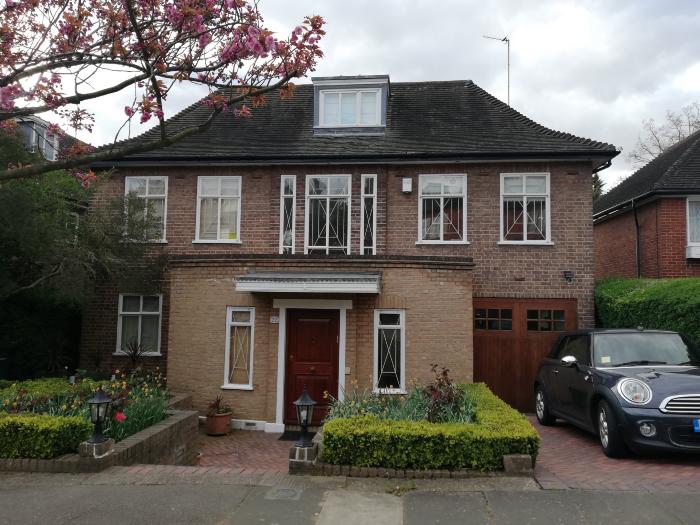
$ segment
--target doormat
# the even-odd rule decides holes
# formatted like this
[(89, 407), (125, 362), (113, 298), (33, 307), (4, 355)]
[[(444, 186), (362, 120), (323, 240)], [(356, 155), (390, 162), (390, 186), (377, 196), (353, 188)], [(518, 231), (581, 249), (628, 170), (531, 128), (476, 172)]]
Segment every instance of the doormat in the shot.
[[(291, 430), (285, 430), (284, 432), (278, 439), (282, 441), (296, 441), (300, 440), (301, 436), (301, 431)], [(309, 437), (310, 441), (315, 436), (315, 432), (308, 432)]]

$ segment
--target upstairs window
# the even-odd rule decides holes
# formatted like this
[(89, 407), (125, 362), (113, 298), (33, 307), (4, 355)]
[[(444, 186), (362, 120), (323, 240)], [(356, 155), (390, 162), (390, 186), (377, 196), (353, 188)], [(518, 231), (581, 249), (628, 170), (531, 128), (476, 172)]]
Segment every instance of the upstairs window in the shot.
[(323, 127), (368, 127), (381, 125), (381, 89), (377, 88), (363, 89), (320, 90), (319, 125)]
[(537, 244), (548, 244), (550, 240), (550, 178), (548, 173), (535, 173), (531, 174), (501, 174), (501, 242), (516, 244), (528, 243)]
[(466, 191), (467, 181), (465, 175), (420, 175), (419, 180), (420, 187), (419, 196), (419, 242), (428, 243), (466, 243)]
[(241, 176), (203, 176), (198, 178), (197, 224), (196, 241), (207, 242), (236, 243), (240, 242), (241, 185)]
[[(137, 177), (127, 176), (125, 179), (125, 195), (135, 196), (140, 200), (135, 202), (139, 209), (128, 209), (129, 216), (134, 216), (131, 214), (141, 214), (143, 219), (148, 219), (150, 214), (154, 214), (156, 218), (156, 225), (157, 231), (154, 237), (153, 241), (166, 241), (167, 189), (168, 177), (152, 176)], [(129, 206), (134, 205), (133, 200)], [(137, 203), (142, 202), (143, 206)]]
[(285, 175), (281, 177), (280, 200), (280, 254), (294, 254), (295, 250), (295, 222), (296, 200), (296, 176), (292, 175)]
[(693, 196), (687, 198), (687, 212), (688, 234), (688, 244), (692, 246), (700, 246), (700, 196)]
[(350, 253), (350, 215), (351, 175), (333, 175), (331, 176), (308, 176), (306, 188), (306, 218), (305, 253), (312, 254)]
[(376, 175), (362, 175), (361, 186), (362, 184), (361, 217), (361, 255), (372, 255), (376, 254), (376, 231), (377, 181)]

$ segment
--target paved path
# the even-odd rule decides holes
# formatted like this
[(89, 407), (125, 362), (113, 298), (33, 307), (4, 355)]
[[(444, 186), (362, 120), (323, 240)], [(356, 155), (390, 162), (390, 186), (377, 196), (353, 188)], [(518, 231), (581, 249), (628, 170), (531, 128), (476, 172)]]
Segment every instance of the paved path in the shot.
[[(686, 492), (700, 492), (700, 455), (633, 456), (622, 459), (610, 459), (603, 454), (596, 436), (580, 430), (564, 422), (558, 422), (554, 427), (546, 427), (539, 425), (533, 415), (531, 420), (541, 435), (542, 443), (536, 469), (536, 476), (542, 487), (546, 489), (571, 488), (592, 490), (639, 491), (681, 493)], [(700, 499), (698, 499), (698, 514), (700, 517)]]
[(150, 470), (118, 468), (91, 475), (0, 473), (0, 525), (95, 524), (147, 523), (151, 525), (169, 524), (302, 525), (414, 525), (475, 524), (501, 525), (537, 523), (548, 524), (637, 524), (672, 525), (700, 523), (700, 504), (697, 498), (682, 494), (615, 493), (595, 491), (543, 491), (527, 479), (487, 478), (464, 480), (358, 480), (339, 478), (290, 477), (283, 474), (249, 474), (245, 477), (215, 473), (215, 469), (179, 467), (179, 471), (155, 467)]
[(261, 469), (273, 471), (286, 472), (288, 468), (288, 460), (289, 452), (292, 442), (279, 440), (280, 434), (265, 433), (260, 431), (234, 430), (227, 436), (207, 436), (200, 427), (200, 446), (201, 454), (198, 464), (204, 467), (216, 467), (250, 469)]

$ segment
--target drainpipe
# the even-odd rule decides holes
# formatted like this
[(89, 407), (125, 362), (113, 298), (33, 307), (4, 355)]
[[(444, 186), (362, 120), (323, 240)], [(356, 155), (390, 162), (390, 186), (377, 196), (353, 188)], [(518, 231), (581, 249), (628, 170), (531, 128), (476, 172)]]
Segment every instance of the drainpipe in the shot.
[(640, 227), (638, 217), (636, 204), (636, 200), (632, 198), (632, 207), (635, 225), (635, 238), (636, 260), (636, 274), (637, 278), (641, 278), (641, 264), (640, 241)]

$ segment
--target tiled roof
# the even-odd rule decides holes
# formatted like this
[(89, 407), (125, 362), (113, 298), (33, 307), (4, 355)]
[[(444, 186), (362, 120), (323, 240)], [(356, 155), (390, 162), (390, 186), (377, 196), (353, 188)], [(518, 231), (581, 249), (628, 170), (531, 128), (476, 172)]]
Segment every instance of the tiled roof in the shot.
[(700, 131), (698, 131), (671, 147), (613, 188), (594, 202), (594, 216), (603, 214), (608, 210), (629, 203), (632, 199), (652, 193), (693, 192), (700, 192)]
[[(405, 82), (391, 84), (388, 102), (386, 132), (378, 136), (315, 136), (313, 128), (313, 85), (298, 85), (292, 98), (280, 99), (277, 94), (270, 94), (266, 106), (253, 109), (253, 119), (235, 118), (229, 114), (220, 114), (209, 129), (164, 148), (125, 157), (116, 162), (108, 161), (105, 165), (121, 161), (174, 163), (188, 161), (237, 162), (279, 162), (368, 161), (426, 159), (469, 159), (510, 157), (537, 158), (581, 157), (595, 159), (602, 163), (619, 153), (614, 146), (546, 128), (532, 121), (489, 94), (471, 81), (447, 81), (443, 82)], [(169, 120), (170, 131), (201, 123), (209, 109), (197, 102)], [(131, 141), (142, 141), (157, 138), (157, 130), (153, 129)]]

